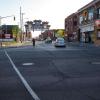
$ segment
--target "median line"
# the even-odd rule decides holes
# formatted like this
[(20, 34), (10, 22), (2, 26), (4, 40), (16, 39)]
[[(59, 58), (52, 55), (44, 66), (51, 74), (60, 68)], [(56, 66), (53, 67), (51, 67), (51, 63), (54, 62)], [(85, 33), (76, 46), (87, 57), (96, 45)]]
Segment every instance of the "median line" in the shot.
[(32, 89), (28, 83), (22, 75), (14, 63), (9, 55), (6, 50), (4, 50), (6, 55), (11, 63), (13, 67), (13, 68), (21, 80), (25, 87), (31, 95), (34, 100), (40, 100), (40, 99), (37, 95)]

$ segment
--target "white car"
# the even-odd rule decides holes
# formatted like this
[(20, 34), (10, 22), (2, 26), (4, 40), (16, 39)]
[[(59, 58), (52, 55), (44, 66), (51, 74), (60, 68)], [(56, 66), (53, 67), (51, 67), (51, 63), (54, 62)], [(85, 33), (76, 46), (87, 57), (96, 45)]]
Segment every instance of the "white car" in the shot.
[(57, 38), (54, 44), (56, 48), (57, 47), (66, 47), (66, 44), (64, 38)]

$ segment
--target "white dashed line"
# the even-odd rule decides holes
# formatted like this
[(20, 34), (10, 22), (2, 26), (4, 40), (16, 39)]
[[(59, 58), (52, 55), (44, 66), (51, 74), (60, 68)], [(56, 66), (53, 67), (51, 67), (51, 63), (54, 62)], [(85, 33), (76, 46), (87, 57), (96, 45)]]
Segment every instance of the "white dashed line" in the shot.
[(92, 62), (92, 64), (99, 65), (100, 65), (100, 62)]
[(34, 65), (34, 63), (24, 63), (21, 65), (25, 66)]
[(5, 53), (12, 65), (14, 69), (20, 78), (22, 82), (28, 91), (31, 95), (34, 100), (40, 100), (40, 99), (37, 95), (32, 89), (25, 79), (17, 68), (12, 60), (8, 54), (6, 50), (5, 49)]

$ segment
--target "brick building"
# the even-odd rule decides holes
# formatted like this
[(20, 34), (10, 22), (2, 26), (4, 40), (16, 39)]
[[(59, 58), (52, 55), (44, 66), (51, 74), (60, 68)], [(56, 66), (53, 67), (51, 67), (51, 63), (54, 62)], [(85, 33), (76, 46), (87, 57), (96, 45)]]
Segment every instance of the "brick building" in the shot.
[[(100, 41), (100, 0), (94, 0), (92, 1), (83, 7), (78, 10), (77, 13), (72, 14), (65, 19), (65, 31), (68, 36), (68, 38), (73, 36), (73, 33), (76, 32), (77, 34), (77, 39), (80, 41), (87, 43), (91, 43)], [(73, 19), (75, 18), (76, 20), (74, 21)], [(74, 17), (77, 16), (76, 18)], [(78, 24), (75, 24), (76, 23)]]
[(84, 42), (89, 43), (94, 42), (98, 40), (98, 35), (99, 37), (100, 39), (100, 31), (99, 31), (100, 27), (98, 27), (99, 29), (97, 29), (97, 26), (96, 26), (95, 22), (100, 24), (99, 22), (100, 16), (100, 0), (93, 0), (93, 1), (86, 5), (80, 9), (78, 10), (79, 24), (80, 38), (81, 41)]
[(66, 18), (65, 19), (65, 33), (67, 37), (68, 41), (73, 41), (77, 40), (77, 37), (78, 33), (77, 35), (78, 31), (77, 33), (78, 29), (78, 20), (77, 13), (77, 12), (70, 15)]

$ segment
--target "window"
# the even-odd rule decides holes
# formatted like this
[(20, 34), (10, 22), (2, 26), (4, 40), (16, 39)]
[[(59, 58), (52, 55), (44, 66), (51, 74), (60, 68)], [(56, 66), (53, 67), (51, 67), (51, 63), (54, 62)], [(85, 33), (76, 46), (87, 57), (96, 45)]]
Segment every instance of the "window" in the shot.
[(100, 16), (100, 7), (98, 10)]
[(74, 26), (77, 26), (77, 21), (74, 21), (73, 25), (74, 23)]
[(97, 11), (97, 17), (99, 20), (100, 16), (100, 8), (98, 8)]
[(89, 20), (93, 20), (93, 9), (90, 9), (88, 14), (88, 18)]
[(80, 24), (82, 24), (83, 18), (83, 16), (80, 16), (79, 21)]

